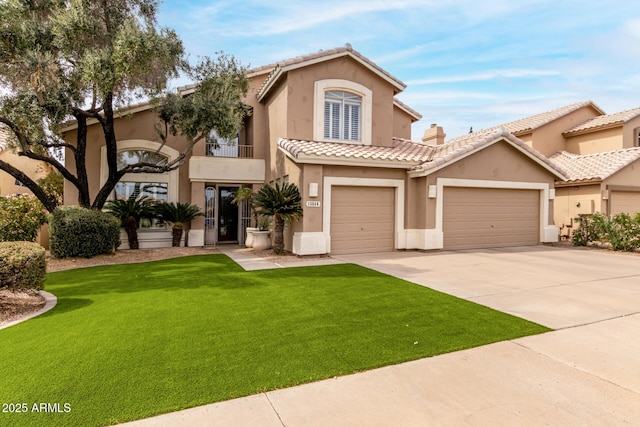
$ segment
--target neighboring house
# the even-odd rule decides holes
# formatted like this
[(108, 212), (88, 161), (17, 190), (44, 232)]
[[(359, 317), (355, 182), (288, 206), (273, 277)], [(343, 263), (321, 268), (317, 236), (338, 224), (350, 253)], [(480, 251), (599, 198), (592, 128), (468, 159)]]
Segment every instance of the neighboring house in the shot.
[[(447, 249), (526, 245), (558, 241), (558, 230), (553, 224), (552, 202), (555, 182), (567, 178), (564, 171), (525, 141), (500, 128), (457, 138), (445, 144), (443, 128), (435, 125), (426, 131), (422, 142), (410, 142), (411, 124), (422, 117), (395, 97), (405, 89), (405, 84), (347, 45), (249, 70), (250, 89), (245, 102), (254, 109), (235, 141), (214, 145), (198, 142), (184, 167), (166, 174), (130, 174), (116, 187), (115, 196), (149, 195), (160, 200), (188, 202), (199, 205), (207, 215), (192, 222), (188, 238), (190, 247), (243, 241), (244, 229), (251, 220), (248, 211), (231, 203), (235, 191), (243, 184), (257, 189), (266, 183), (289, 182), (296, 184), (302, 195), (303, 217), (286, 228), (285, 249), (301, 255), (382, 251), (397, 249)], [(149, 105), (131, 107), (115, 124), (123, 163), (160, 147), (154, 132), (154, 117)], [(94, 195), (105, 179), (105, 151), (99, 126), (91, 125), (88, 132), (88, 164), (90, 191)], [(141, 247), (170, 246), (170, 231), (146, 223), (140, 234)], [(171, 138), (160, 152), (170, 160), (187, 145), (182, 138)], [(69, 186), (65, 186), (65, 204), (76, 204), (77, 193)], [(67, 131), (67, 141), (74, 141), (75, 129)], [(595, 109), (575, 125), (600, 113)], [(188, 95), (194, 87), (180, 88), (182, 95)]]
[(610, 215), (622, 212), (633, 214), (640, 212), (640, 108), (607, 115), (591, 101), (585, 101), (569, 105), (474, 133), (479, 136), (500, 129), (506, 130), (549, 158), (557, 166), (567, 173), (567, 179), (555, 183), (554, 222), (559, 228), (563, 236), (569, 236), (572, 229), (576, 226), (575, 219), (580, 215), (587, 215), (599, 212)]
[[(18, 156), (9, 146), (10, 130), (3, 126), (0, 126), (0, 159), (8, 163), (17, 168), (33, 179), (36, 180), (46, 175), (46, 165), (44, 164), (22, 156)], [(4, 171), (0, 170), (0, 195), (5, 196), (13, 194), (32, 194), (32, 192), (18, 180)]]

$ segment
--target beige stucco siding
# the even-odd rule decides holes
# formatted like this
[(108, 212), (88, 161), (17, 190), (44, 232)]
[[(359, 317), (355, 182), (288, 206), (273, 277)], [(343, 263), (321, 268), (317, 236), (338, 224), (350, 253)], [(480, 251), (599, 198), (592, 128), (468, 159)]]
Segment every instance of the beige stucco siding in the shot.
[(606, 212), (606, 207), (603, 203), (600, 183), (576, 186), (557, 187), (555, 191), (554, 209), (555, 213), (554, 218), (555, 225), (559, 228), (571, 226), (574, 229), (578, 224), (574, 221), (580, 214), (589, 214), (597, 212)]
[(629, 148), (638, 146), (638, 140), (637, 136), (638, 128), (640, 128), (640, 116), (630, 120), (624, 124), (623, 129), (623, 148)]
[(282, 83), (273, 89), (273, 94), (266, 103), (267, 117), (269, 133), (269, 147), (266, 151), (266, 158), (267, 165), (266, 181), (269, 182), (281, 176), (284, 164), (283, 153), (278, 153), (277, 142), (278, 138), (286, 137), (287, 133), (288, 100), (288, 84)]
[(339, 79), (351, 81), (362, 85), (371, 90), (373, 94), (372, 105), (372, 145), (388, 146), (392, 144), (394, 115), (393, 110), (393, 100), (394, 92), (393, 87), (378, 76), (349, 57), (342, 57), (333, 60), (311, 65), (305, 68), (292, 70), (287, 73), (287, 100), (286, 133), (277, 136), (295, 139), (313, 140), (314, 94), (316, 81), (331, 79)]
[(581, 155), (594, 153), (611, 151), (624, 148), (623, 143), (622, 126), (606, 129), (568, 137), (567, 140), (567, 151)]
[(605, 180), (605, 184), (610, 185), (621, 185), (640, 186), (640, 159), (638, 159)]
[(585, 122), (590, 119), (600, 114), (591, 107), (587, 105), (573, 112), (557, 119), (532, 131), (531, 142), (533, 147), (544, 155), (549, 156), (559, 151), (567, 150), (565, 139), (562, 134), (565, 131)]
[[(19, 156), (9, 149), (0, 152), (0, 159), (22, 171), (33, 180), (36, 180), (46, 175), (46, 168), (45, 164), (36, 161), (23, 156)], [(3, 171), (0, 171), (0, 195), (4, 196), (12, 194), (33, 194), (27, 187), (16, 185), (16, 179), (11, 175)]]
[(404, 111), (399, 108), (394, 107), (393, 112), (393, 136), (398, 138), (411, 139), (411, 130), (412, 120), (411, 116)]

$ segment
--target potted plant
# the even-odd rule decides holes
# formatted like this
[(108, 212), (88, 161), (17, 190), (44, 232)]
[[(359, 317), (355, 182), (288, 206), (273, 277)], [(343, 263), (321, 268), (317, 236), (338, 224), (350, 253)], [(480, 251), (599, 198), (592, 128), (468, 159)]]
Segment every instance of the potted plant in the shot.
[(269, 216), (260, 216), (258, 220), (258, 227), (253, 233), (253, 238), (252, 247), (256, 250), (264, 250), (272, 248), (271, 236), (271, 232), (269, 231), (270, 221)]
[(243, 202), (249, 203), (256, 227), (246, 227), (245, 246), (251, 248), (253, 245), (253, 233), (259, 230), (258, 226), (258, 217), (252, 204), (251, 205), (251, 201), (253, 194), (253, 190), (249, 187), (240, 187), (236, 192), (233, 200), (232, 201), (233, 204), (239, 205)]
[(275, 186), (268, 184), (262, 187), (259, 192), (254, 195), (252, 199), (252, 203), (255, 207), (258, 214), (271, 218), (273, 216), (274, 226), (274, 239), (273, 243), (274, 253), (279, 255), (284, 253), (284, 224), (300, 219), (302, 212), (301, 197), (298, 189), (293, 183), (285, 183), (281, 185), (277, 182)]

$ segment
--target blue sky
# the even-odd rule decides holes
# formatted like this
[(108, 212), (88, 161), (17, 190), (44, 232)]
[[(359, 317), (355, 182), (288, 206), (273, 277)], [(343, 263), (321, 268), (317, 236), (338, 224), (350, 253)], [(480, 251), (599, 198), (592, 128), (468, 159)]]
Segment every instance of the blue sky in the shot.
[(160, 9), (159, 24), (177, 30), (191, 59), (221, 51), (232, 54), (245, 64), (253, 67), (300, 55), (351, 44), (353, 48), (407, 84), (408, 88), (397, 97), (422, 114), (424, 118), (413, 126), (413, 138), (418, 140), (432, 122), (442, 125), (449, 138), (468, 132), (471, 126), (477, 130), (579, 101), (592, 100), (608, 114), (640, 106), (640, 8), (632, 1), (514, 0), (359, 0), (300, 1), (288, 0), (199, 1), (165, 0)]

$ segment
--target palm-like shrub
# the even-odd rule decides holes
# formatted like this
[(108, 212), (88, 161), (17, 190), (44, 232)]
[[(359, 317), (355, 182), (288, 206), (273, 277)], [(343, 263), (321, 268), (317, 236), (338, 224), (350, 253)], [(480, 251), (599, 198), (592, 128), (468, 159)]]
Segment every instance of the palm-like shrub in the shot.
[(171, 202), (169, 203), (161, 203), (156, 205), (155, 212), (161, 219), (172, 224), (172, 247), (179, 247), (185, 224), (196, 218), (204, 215), (197, 206), (186, 203), (177, 203)]
[(262, 187), (252, 198), (252, 203), (255, 208), (257, 214), (269, 217), (273, 217), (274, 223), (274, 237), (273, 248), (275, 254), (284, 254), (284, 225), (285, 221), (289, 223), (302, 217), (301, 197), (298, 188), (294, 184), (288, 183), (281, 184), (276, 183), (275, 186), (268, 184)]
[(105, 205), (105, 211), (113, 215), (121, 221), (121, 224), (127, 234), (129, 246), (130, 249), (139, 249), (139, 245), (137, 231), (139, 223), (142, 218), (152, 218), (155, 214), (155, 201), (151, 198), (146, 196), (139, 198), (131, 198), (124, 200), (116, 199), (118, 200), (108, 201)]

